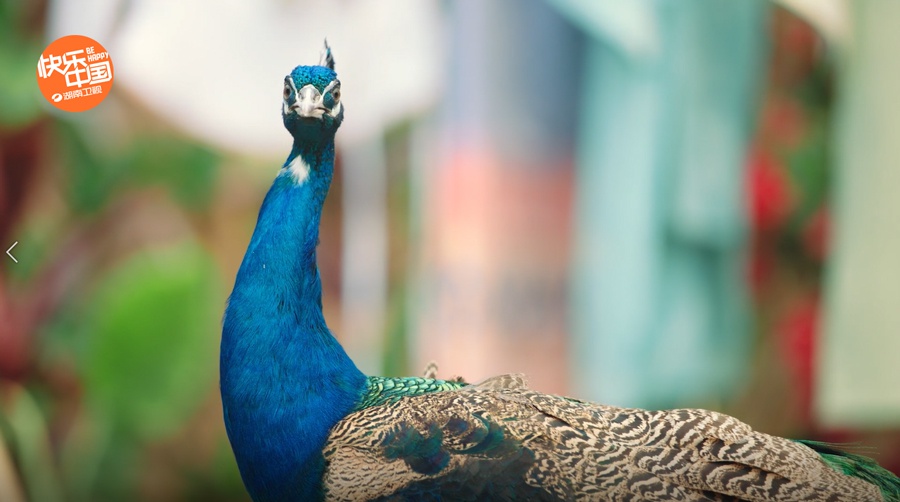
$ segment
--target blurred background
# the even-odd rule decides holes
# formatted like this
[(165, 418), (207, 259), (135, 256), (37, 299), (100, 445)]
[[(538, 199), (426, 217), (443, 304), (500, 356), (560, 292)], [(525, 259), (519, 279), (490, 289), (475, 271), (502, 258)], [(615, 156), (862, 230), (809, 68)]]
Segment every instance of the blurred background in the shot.
[[(265, 191), (289, 152), (290, 138), (279, 118), (282, 77), (298, 64), (314, 64), (327, 35), (342, 83), (346, 114), (338, 139), (338, 170), (323, 214), (319, 257), (327, 321), (362, 370), (370, 374), (411, 375), (435, 359), (441, 376), (476, 380), (503, 372), (524, 372), (535, 389), (633, 407), (706, 407), (732, 414), (768, 433), (846, 443), (900, 473), (900, 139), (900, 4), (875, 0), (691, 1), (639, 0), (383, 0), (223, 2), (125, 0), (1, 1), (0, 16), (0, 245), (19, 261), (0, 255), (0, 500), (247, 500), (225, 435), (217, 386), (220, 318)], [(77, 115), (58, 111), (41, 98), (35, 76), (38, 55), (52, 40), (67, 34), (87, 35), (107, 47), (116, 70), (112, 92), (100, 106)]]

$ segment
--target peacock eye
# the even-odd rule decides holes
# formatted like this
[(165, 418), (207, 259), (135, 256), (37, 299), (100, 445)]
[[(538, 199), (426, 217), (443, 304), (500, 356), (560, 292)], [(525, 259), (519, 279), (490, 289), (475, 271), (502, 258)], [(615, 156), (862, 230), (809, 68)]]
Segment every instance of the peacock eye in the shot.
[(291, 89), (289, 85), (286, 84), (283, 92), (284, 99), (288, 99), (291, 93)]

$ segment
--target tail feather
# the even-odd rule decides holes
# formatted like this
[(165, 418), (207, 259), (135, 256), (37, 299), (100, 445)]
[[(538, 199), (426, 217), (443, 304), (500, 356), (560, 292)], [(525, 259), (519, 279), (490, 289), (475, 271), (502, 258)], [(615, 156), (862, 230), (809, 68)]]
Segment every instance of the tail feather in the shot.
[(879, 465), (871, 458), (843, 451), (829, 444), (815, 441), (799, 440), (798, 442), (816, 451), (829, 466), (838, 472), (861, 479), (874, 485), (879, 488), (886, 502), (900, 502), (900, 479), (896, 475)]

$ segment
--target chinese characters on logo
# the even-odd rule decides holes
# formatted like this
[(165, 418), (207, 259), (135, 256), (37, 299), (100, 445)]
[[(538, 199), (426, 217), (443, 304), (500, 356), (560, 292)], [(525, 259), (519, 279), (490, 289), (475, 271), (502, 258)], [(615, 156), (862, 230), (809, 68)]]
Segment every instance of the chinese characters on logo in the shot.
[(88, 64), (85, 52), (88, 57), (97, 56), (93, 59), (107, 59), (109, 55), (105, 52), (98, 54), (94, 54), (94, 47), (87, 48), (67, 52), (61, 56), (50, 55), (46, 57), (42, 55), (38, 64), (38, 71), (41, 78), (48, 78), (55, 72), (63, 74), (67, 87), (76, 86), (80, 88), (86, 84), (96, 84), (109, 81), (113, 77), (109, 61), (104, 60)]
[[(38, 84), (46, 98), (57, 107), (69, 111), (82, 111), (91, 108), (100, 102), (111, 87), (113, 76), (113, 69), (110, 56), (100, 44), (87, 37), (71, 35), (56, 40), (41, 54), (37, 66)], [(78, 104), (65, 102), (72, 100), (82, 100), (89, 97), (93, 98)]]

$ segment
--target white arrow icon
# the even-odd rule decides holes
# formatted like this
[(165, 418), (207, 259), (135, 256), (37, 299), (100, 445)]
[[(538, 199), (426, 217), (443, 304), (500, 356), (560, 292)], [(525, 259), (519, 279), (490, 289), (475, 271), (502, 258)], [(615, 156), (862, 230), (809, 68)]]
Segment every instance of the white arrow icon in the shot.
[(12, 249), (18, 244), (18, 241), (17, 241), (13, 243), (13, 244), (6, 252), (7, 255), (16, 263), (18, 263), (18, 261), (11, 253)]

